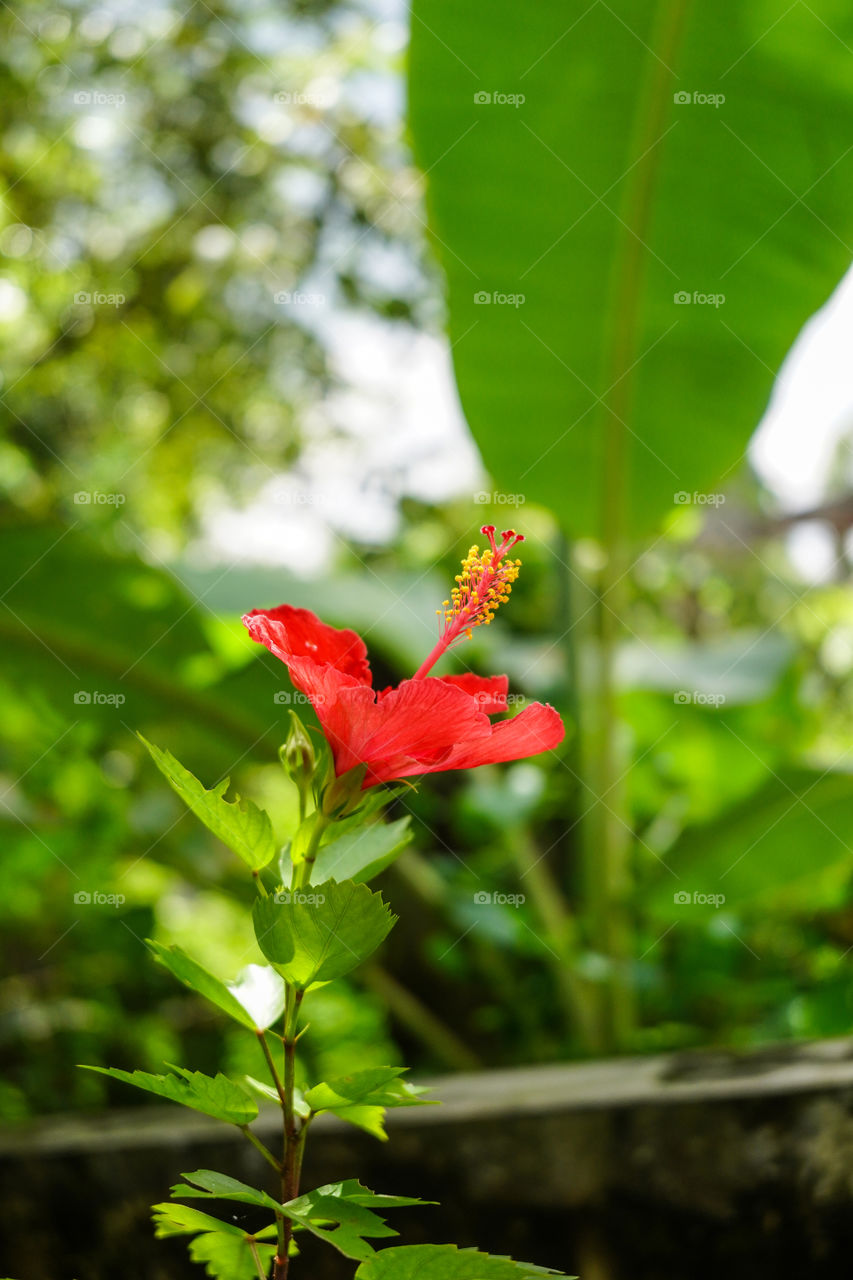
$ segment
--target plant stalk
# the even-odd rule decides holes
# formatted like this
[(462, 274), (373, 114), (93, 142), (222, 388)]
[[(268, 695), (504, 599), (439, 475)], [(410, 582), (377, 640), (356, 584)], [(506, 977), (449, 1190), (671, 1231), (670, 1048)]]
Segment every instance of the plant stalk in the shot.
[(634, 1004), (629, 971), (635, 946), (629, 908), (633, 838), (623, 810), (622, 781), (626, 771), (619, 736), (614, 673), (616, 649), (624, 611), (622, 584), (627, 571), (629, 435), (633, 435), (635, 369), (640, 357), (638, 340), (642, 319), (646, 249), (652, 225), (652, 204), (662, 150), (657, 147), (671, 102), (672, 76), (684, 30), (690, 0), (661, 0), (657, 9), (646, 78), (640, 94), (631, 151), (641, 158), (627, 186), (622, 221), (628, 230), (616, 259), (610, 309), (612, 324), (608, 362), (609, 389), (603, 399), (602, 543), (605, 557), (599, 581), (597, 679), (591, 710), (593, 722), (589, 766), (593, 794), (585, 853), (587, 882), (592, 888), (593, 946), (600, 950), (608, 962), (605, 1033), (608, 1049), (625, 1049), (631, 1042), (634, 1024)]
[[(299, 1120), (294, 1108), (296, 1031), (299, 1013), (304, 992), (287, 983), (283, 1034), (284, 1062), (283, 1081), (279, 1077), (265, 1041), (263, 1041), (268, 1063), (273, 1074), (282, 1110), (282, 1161), (278, 1164), (281, 1186), (281, 1203), (286, 1204), (298, 1196), (303, 1155), (308, 1122)], [(290, 888), (297, 890), (310, 883), (310, 876), (324, 832), (330, 821), (329, 817), (318, 811), (304, 859), (294, 866)], [(293, 1232), (293, 1221), (285, 1215), (277, 1217), (278, 1239), (273, 1274), (274, 1280), (286, 1280), (288, 1274), (290, 1246)]]

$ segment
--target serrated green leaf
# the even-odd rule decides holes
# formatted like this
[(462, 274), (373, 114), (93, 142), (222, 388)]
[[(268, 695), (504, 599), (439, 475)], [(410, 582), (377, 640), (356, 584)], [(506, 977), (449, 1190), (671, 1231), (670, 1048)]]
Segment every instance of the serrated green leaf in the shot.
[(406, 1068), (379, 1067), (367, 1069), (317, 1084), (305, 1093), (305, 1102), (313, 1112), (327, 1112), (370, 1133), (382, 1141), (387, 1140), (384, 1125), (385, 1108), (419, 1105), (430, 1105), (431, 1101), (418, 1096), (423, 1090), (399, 1078)]
[(193, 1207), (180, 1204), (163, 1203), (152, 1206), (155, 1235), (158, 1239), (183, 1234), (191, 1234), (203, 1231), (217, 1231), (242, 1237), (245, 1233), (238, 1227), (233, 1224), (219, 1220)]
[(245, 1075), (243, 1078), (248, 1088), (266, 1100), (273, 1101), (280, 1105), (280, 1099), (278, 1093), (274, 1087), (249, 1075)]
[(331, 1244), (346, 1256), (358, 1260), (370, 1257), (374, 1252), (367, 1239), (397, 1235), (374, 1210), (428, 1203), (412, 1198), (377, 1194), (354, 1180), (327, 1184), (279, 1206), (266, 1192), (248, 1186), (227, 1175), (208, 1170), (198, 1170), (192, 1173), (181, 1174), (185, 1181), (171, 1188), (172, 1196), (184, 1198), (226, 1199), (284, 1212), (300, 1228), (308, 1231)]
[(345, 975), (370, 955), (387, 935), (396, 920), (378, 893), (349, 881), (341, 883), (327, 881), (303, 893), (284, 893), (257, 900), (253, 908), (254, 927), (260, 949), (290, 983), (304, 990), (316, 982), (325, 982)]
[[(188, 1251), (192, 1260), (204, 1265), (207, 1275), (217, 1280), (258, 1280), (258, 1272), (248, 1238), (245, 1234), (242, 1239), (220, 1234), (203, 1234), (190, 1243)], [(275, 1245), (255, 1244), (255, 1251), (267, 1272), (276, 1252)]]
[(429, 1203), (408, 1197), (383, 1196), (368, 1190), (354, 1179), (319, 1187), (282, 1206), (284, 1211), (292, 1220), (337, 1249), (347, 1257), (361, 1261), (374, 1255), (374, 1250), (367, 1240), (398, 1235), (374, 1210)]
[(328, 1194), (340, 1195), (355, 1204), (368, 1207), (385, 1208), (401, 1207), (417, 1205), (422, 1206), (436, 1203), (422, 1200), (418, 1198), (377, 1193), (364, 1186), (356, 1179), (348, 1179), (337, 1183), (328, 1185), (320, 1190)]
[(339, 881), (350, 879), (357, 883), (365, 883), (390, 866), (411, 840), (410, 820), (408, 816), (391, 823), (378, 822), (355, 828), (320, 848), (311, 875), (312, 885), (330, 879)]
[[(279, 1096), (275, 1088), (267, 1083), (256, 1079), (247, 1074), (243, 1079), (250, 1090), (267, 1100), (280, 1104)], [(311, 1109), (307, 1104), (301, 1091), (298, 1087), (294, 1087), (293, 1094), (293, 1105), (294, 1113), (302, 1119), (307, 1119), (311, 1114)]]
[(249, 1124), (258, 1114), (257, 1105), (241, 1086), (220, 1072), (214, 1077), (172, 1066), (177, 1075), (156, 1075), (137, 1070), (131, 1073), (119, 1069), (87, 1066), (84, 1068), (125, 1082), (153, 1094), (181, 1104), (218, 1119), (238, 1125)]
[(385, 1108), (380, 1106), (353, 1105), (339, 1108), (328, 1108), (326, 1113), (335, 1116), (341, 1120), (363, 1130), (384, 1143), (388, 1139), (388, 1135), (385, 1129)]
[(208, 790), (167, 751), (162, 750), (149, 742), (140, 734), (140, 738), (160, 771), (175, 791), (191, 810), (213, 834), (235, 852), (254, 872), (265, 866), (275, 857), (276, 847), (269, 815), (249, 800), (238, 797), (231, 803), (223, 798), (231, 780), (227, 778)]
[(267, 1245), (260, 1242), (276, 1235), (275, 1223), (250, 1235), (234, 1224), (222, 1221), (189, 1206), (165, 1203), (152, 1206), (155, 1237), (164, 1238), (185, 1234), (196, 1234), (197, 1238), (188, 1245), (191, 1259), (205, 1265), (207, 1274), (217, 1280), (257, 1280), (257, 1272), (250, 1243), (254, 1241), (255, 1251), (267, 1270), (276, 1251), (275, 1245)]
[(204, 997), (243, 1026), (253, 1030), (257, 1029), (250, 1014), (227, 986), (176, 945), (165, 946), (152, 940), (147, 940), (147, 944), (153, 951), (157, 960), (185, 985)]
[(305, 1099), (313, 1111), (327, 1110), (335, 1107), (364, 1104), (392, 1107), (429, 1104), (429, 1100), (423, 1099), (418, 1096), (424, 1090), (401, 1079), (407, 1068), (394, 1068), (384, 1066), (366, 1069), (319, 1083), (305, 1092)]
[(170, 1189), (173, 1196), (181, 1198), (200, 1198), (227, 1199), (277, 1211), (281, 1209), (279, 1203), (262, 1190), (251, 1187), (227, 1175), (211, 1170), (203, 1169), (181, 1174), (187, 1185), (180, 1182)]
[(250, 964), (241, 971), (235, 982), (226, 984), (227, 989), (251, 1017), (256, 1028), (265, 1030), (282, 1016), (285, 1002), (285, 986), (282, 978), (271, 966)]
[(392, 1247), (382, 1250), (357, 1268), (355, 1280), (527, 1280), (534, 1277), (558, 1276), (564, 1273), (517, 1261), (507, 1257), (485, 1254), (473, 1249), (460, 1249), (454, 1245), (417, 1245)]

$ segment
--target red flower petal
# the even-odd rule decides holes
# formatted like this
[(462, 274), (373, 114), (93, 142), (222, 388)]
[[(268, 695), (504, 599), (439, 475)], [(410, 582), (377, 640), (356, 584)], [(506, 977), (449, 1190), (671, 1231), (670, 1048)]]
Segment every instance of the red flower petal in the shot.
[(565, 737), (565, 729), (559, 713), (549, 704), (533, 703), (513, 718), (493, 724), (489, 738), (460, 743), (441, 766), (442, 770), (471, 768), (486, 764), (499, 763), (528, 757), (555, 748)]
[(335, 628), (322, 622), (312, 611), (283, 604), (271, 610), (254, 610), (244, 616), (243, 621), (253, 639), (263, 644), (276, 656), (290, 666), (292, 659), (305, 659), (317, 664), (329, 664), (340, 673), (355, 678), (360, 684), (371, 685), (372, 677), (363, 640), (352, 630)]
[[(352, 688), (341, 689), (333, 717), (342, 721), (335, 736), (345, 736), (345, 758), (369, 766), (364, 785), (433, 771), (454, 749), (457, 743), (488, 736), (491, 723), (469, 694), (440, 680), (404, 680), (398, 687), (380, 696), (375, 704), (369, 706), (363, 690)], [(342, 763), (336, 751), (336, 768), (340, 773)]]
[(437, 678), (466, 692), (474, 698), (480, 710), (488, 714), (507, 711), (508, 676), (502, 675), (484, 677), (471, 673), (457, 674)]

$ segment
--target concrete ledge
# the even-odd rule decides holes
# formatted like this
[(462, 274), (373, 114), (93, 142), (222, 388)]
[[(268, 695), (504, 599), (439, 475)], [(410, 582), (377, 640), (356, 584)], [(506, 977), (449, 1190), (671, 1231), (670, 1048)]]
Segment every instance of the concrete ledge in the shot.
[[(728, 1280), (776, 1276), (782, 1266), (816, 1280), (848, 1275), (853, 1227), (853, 1041), (836, 1040), (737, 1055), (715, 1052), (536, 1067), (447, 1077), (430, 1082), (441, 1106), (390, 1112), (388, 1145), (333, 1120), (318, 1121), (309, 1144), (305, 1186), (357, 1175), (375, 1188), (439, 1199), (443, 1210), (418, 1210), (394, 1220), (406, 1240), (452, 1239), (562, 1268), (590, 1280), (697, 1280), (725, 1273)], [(159, 1104), (99, 1117), (59, 1117), (0, 1138), (0, 1255), (12, 1276), (49, 1275), (56, 1280), (98, 1280), (121, 1271), (121, 1255), (130, 1240), (146, 1280), (197, 1275), (180, 1250), (157, 1254), (146, 1215), (149, 1202), (165, 1198), (180, 1172), (201, 1166), (224, 1168), (249, 1182), (266, 1182), (266, 1168), (235, 1129)], [(353, 1265), (324, 1257), (311, 1261), (311, 1280), (352, 1276)], [(264, 1112), (255, 1126), (260, 1135), (275, 1138), (281, 1121), (275, 1109)], [(44, 1254), (45, 1203), (61, 1239)], [(698, 1243), (687, 1267), (678, 1240), (685, 1231)]]

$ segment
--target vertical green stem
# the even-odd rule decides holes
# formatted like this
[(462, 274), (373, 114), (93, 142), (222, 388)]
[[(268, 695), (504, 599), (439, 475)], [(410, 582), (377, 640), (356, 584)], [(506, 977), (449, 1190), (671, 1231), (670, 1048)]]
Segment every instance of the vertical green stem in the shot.
[[(282, 1203), (286, 1203), (298, 1196), (302, 1154), (306, 1126), (299, 1121), (294, 1108), (296, 1028), (303, 992), (289, 985), (287, 991), (283, 1040), (284, 1048), (283, 1156), (281, 1178), (281, 1189)], [(292, 1236), (292, 1221), (285, 1217), (282, 1246), (279, 1250), (283, 1264), (275, 1274), (277, 1280), (285, 1280), (288, 1268), (290, 1243)]]
[[(277, 1239), (277, 1247), (274, 1265), (274, 1280), (285, 1280), (287, 1273), (289, 1237), (289, 1222), (282, 1213), (276, 1213)], [(286, 1115), (287, 1107), (287, 1093), (269, 1047), (264, 1030), (257, 1030), (257, 1035), (278, 1095), (283, 1114)], [(284, 1147), (281, 1164), (276, 1163), (284, 1185), (284, 1173), (287, 1157), (287, 1131), (285, 1123)]]
[(509, 849), (519, 871), (519, 877), (549, 938), (548, 954), (567, 1032), (587, 1051), (596, 1047), (594, 1013), (586, 986), (577, 977), (572, 963), (576, 954), (577, 934), (576, 923), (561, 888), (525, 827), (518, 825), (509, 834)]
[(594, 713), (596, 758), (593, 778), (595, 813), (593, 828), (597, 834), (598, 892), (595, 903), (601, 949), (610, 966), (605, 985), (604, 1029), (605, 1047), (612, 1050), (624, 1048), (630, 1041), (635, 1017), (633, 994), (629, 970), (633, 953), (633, 932), (630, 909), (632, 839), (624, 797), (623, 777), (623, 753), (618, 739), (619, 723), (614, 674), (616, 648), (622, 612), (617, 601), (619, 556), (613, 547), (601, 579), (601, 599), (599, 604), (597, 705)]
[(256, 1270), (260, 1280), (266, 1280), (266, 1275), (258, 1252), (256, 1240), (250, 1239), (249, 1246), (255, 1265)]
[(607, 1047), (617, 1049), (629, 1044), (635, 1019), (629, 971), (634, 946), (628, 902), (631, 880), (630, 862), (632, 843), (621, 794), (624, 769), (620, 747), (614, 677), (615, 656), (623, 610), (622, 585), (627, 565), (626, 524), (629, 432), (634, 400), (634, 370), (637, 362), (647, 241), (651, 230), (652, 199), (662, 150), (656, 145), (664, 129), (672, 91), (672, 71), (683, 33), (689, 0), (661, 0), (657, 12), (646, 79), (640, 93), (631, 155), (641, 157), (627, 185), (622, 220), (627, 230), (615, 263), (615, 286), (611, 299), (612, 333), (608, 364), (609, 389), (603, 404), (604, 458), (602, 504), (602, 539), (605, 557), (599, 584), (597, 673), (592, 704), (589, 772), (594, 798), (589, 814), (585, 856), (590, 899), (593, 944), (602, 950), (609, 963), (605, 1031)]
[[(296, 1115), (294, 1103), (295, 1081), (295, 1057), (298, 1018), (304, 992), (287, 983), (283, 1035), (284, 1063), (283, 1080), (279, 1079), (265, 1040), (263, 1042), (282, 1107), (281, 1201), (285, 1204), (298, 1196), (307, 1124)], [(326, 815), (318, 811), (304, 859), (293, 867), (291, 889), (296, 890), (308, 885), (324, 831), (331, 821)], [(278, 1218), (278, 1241), (273, 1274), (274, 1280), (286, 1280), (289, 1266), (289, 1255), (293, 1224), (284, 1214)]]

